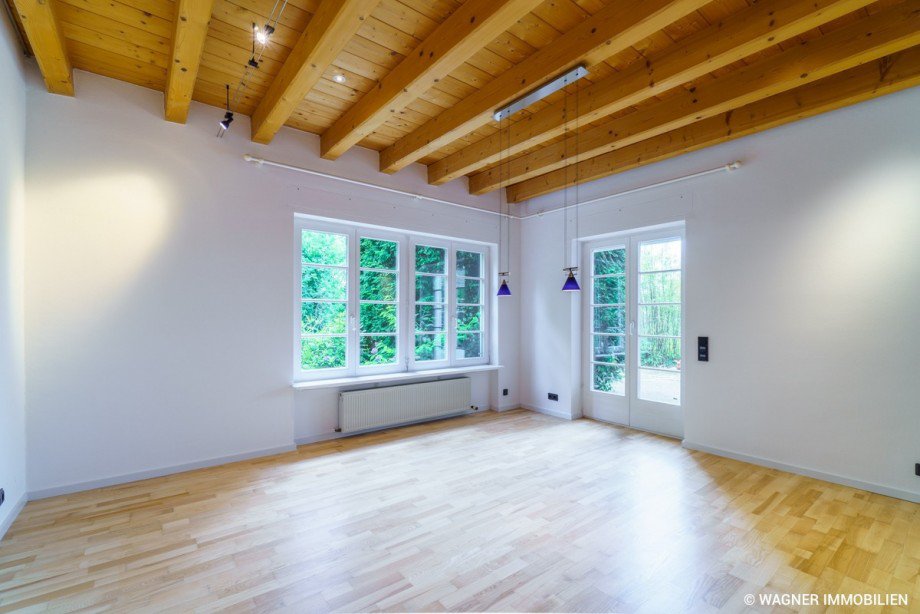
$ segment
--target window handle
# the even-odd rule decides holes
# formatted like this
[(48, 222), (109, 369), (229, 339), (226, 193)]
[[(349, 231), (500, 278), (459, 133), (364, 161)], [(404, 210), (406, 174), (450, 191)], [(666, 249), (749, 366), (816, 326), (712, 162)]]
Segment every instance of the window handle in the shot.
[(350, 314), (349, 319), (350, 323), (350, 327), (352, 331), (356, 331), (357, 329), (357, 319), (355, 315), (354, 314)]
[(633, 336), (635, 331), (635, 321), (630, 321), (629, 324), (629, 336)]

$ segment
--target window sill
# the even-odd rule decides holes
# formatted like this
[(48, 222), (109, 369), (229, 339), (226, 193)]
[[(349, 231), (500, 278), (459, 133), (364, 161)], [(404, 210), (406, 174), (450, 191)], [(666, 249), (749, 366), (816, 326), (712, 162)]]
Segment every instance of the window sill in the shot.
[(382, 383), (433, 377), (455, 375), (470, 373), (494, 371), (500, 369), (501, 365), (486, 364), (466, 367), (457, 367), (407, 372), (400, 372), (384, 374), (360, 376), (331, 379), (296, 382), (291, 385), (296, 390), (307, 390), (351, 386), (363, 384)]

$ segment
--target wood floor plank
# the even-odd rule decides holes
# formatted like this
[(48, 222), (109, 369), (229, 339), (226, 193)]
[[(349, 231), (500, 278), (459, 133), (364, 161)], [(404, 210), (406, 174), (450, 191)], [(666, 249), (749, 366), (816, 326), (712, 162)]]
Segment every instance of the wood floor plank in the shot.
[(295, 452), (28, 503), (0, 545), (0, 610), (327, 612), (331, 611), (742, 611), (747, 593), (859, 592), (907, 594), (912, 608), (920, 605), (920, 505), (685, 449), (673, 440), (587, 420), (569, 422), (521, 410), (477, 415), (303, 446)]

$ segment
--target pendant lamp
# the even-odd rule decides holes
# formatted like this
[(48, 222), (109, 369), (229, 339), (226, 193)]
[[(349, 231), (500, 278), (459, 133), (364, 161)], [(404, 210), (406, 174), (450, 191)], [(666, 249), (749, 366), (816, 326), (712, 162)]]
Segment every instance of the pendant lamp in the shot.
[[(579, 105), (578, 90), (576, 90), (576, 97), (575, 101), (576, 111), (575, 140), (576, 155), (575, 170), (576, 175), (575, 192), (575, 237), (576, 243), (578, 238), (578, 194), (577, 171), (579, 147), (578, 138), (578, 123)], [(568, 243), (568, 199), (569, 181), (566, 181), (563, 196), (564, 231), (563, 244), (563, 262), (567, 263), (570, 255)], [(581, 290), (575, 275), (579, 266), (571, 266), (562, 268), (567, 275), (561, 291), (568, 292), (575, 292)], [(564, 141), (568, 147), (569, 101), (569, 93), (567, 89), (565, 96)], [(570, 165), (566, 165), (566, 175)]]
[(580, 287), (575, 276), (574, 271), (577, 270), (577, 267), (569, 267), (563, 270), (568, 271), (568, 275), (562, 288), (563, 291), (580, 291)]
[[(499, 167), (499, 186), (498, 190), (499, 208), (499, 270), (500, 268), (499, 277), (501, 281), (497, 293), (497, 297), (506, 297), (511, 296), (511, 291), (507, 283), (508, 271), (501, 271), (502, 248), (504, 243), (506, 252), (510, 252), (510, 220), (506, 219), (506, 215), (504, 210), (507, 203), (507, 198), (503, 199), (504, 191), (502, 179), (503, 173), (503, 159), (504, 149), (501, 148), (502, 126), (504, 117), (500, 117), (499, 122), (500, 154)], [(511, 253), (505, 253), (505, 266), (508, 266)], [(503, 237), (503, 224), (507, 234)], [(510, 130), (509, 132), (509, 149), (510, 147)]]

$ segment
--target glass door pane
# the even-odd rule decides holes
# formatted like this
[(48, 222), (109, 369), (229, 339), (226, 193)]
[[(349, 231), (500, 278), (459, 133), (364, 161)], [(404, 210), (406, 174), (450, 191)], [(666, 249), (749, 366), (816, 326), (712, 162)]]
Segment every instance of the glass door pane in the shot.
[(591, 309), (592, 352), (591, 357), (591, 389), (597, 392), (623, 396), (626, 392), (626, 345), (627, 293), (626, 248), (594, 250), (592, 254)]
[(682, 351), (681, 344), (681, 284), (682, 280), (681, 259), (682, 246), (680, 237), (641, 241), (638, 250), (638, 399), (674, 405), (680, 405)]

